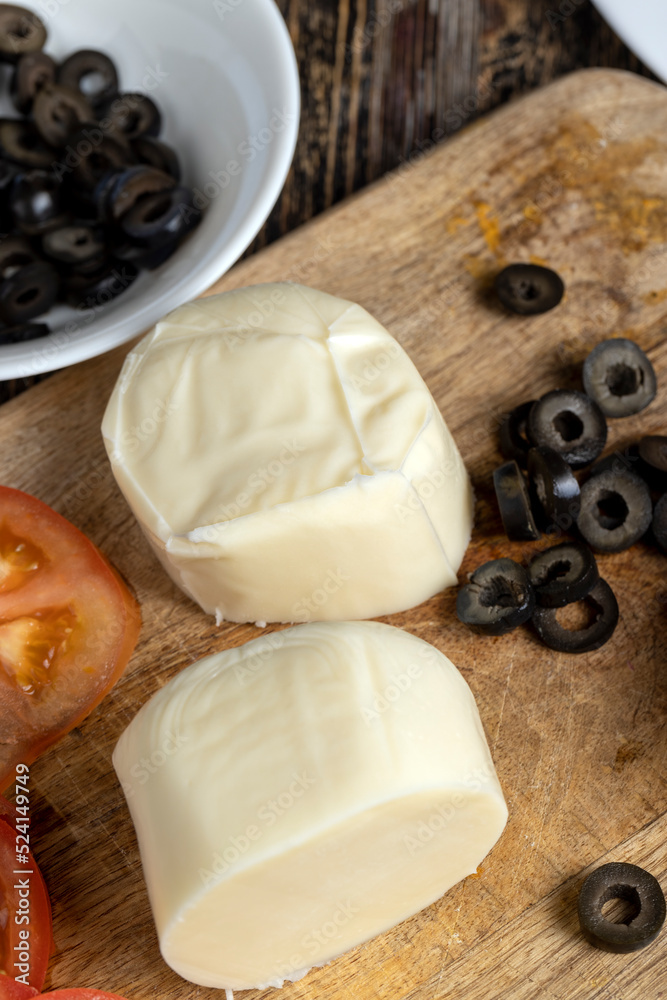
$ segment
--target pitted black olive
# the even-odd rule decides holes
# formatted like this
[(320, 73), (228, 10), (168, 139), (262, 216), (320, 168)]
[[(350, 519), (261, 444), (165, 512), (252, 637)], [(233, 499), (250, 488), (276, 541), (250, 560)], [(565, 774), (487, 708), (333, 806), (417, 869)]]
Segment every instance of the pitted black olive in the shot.
[(663, 551), (667, 553), (667, 494), (664, 494), (657, 502), (653, 513), (652, 526), (653, 535), (656, 542)]
[(17, 175), (10, 190), (10, 205), (15, 223), (22, 231), (30, 235), (36, 235), (62, 224), (65, 217), (61, 204), (61, 186), (51, 173), (38, 169)]
[(20, 113), (26, 115), (30, 113), (36, 93), (44, 86), (55, 81), (57, 66), (54, 60), (44, 52), (22, 54), (17, 63), (10, 84), (10, 94), (14, 105)]
[(93, 274), (85, 275), (72, 273), (65, 283), (65, 301), (71, 306), (81, 309), (97, 309), (118, 296), (132, 284), (138, 275), (138, 269), (130, 262), (114, 262), (105, 265)]
[[(0, 59), (14, 63), (10, 95), (18, 111), (33, 119), (0, 119), (0, 232), (12, 233), (11, 239), (0, 239), (0, 318), (6, 343), (44, 335), (45, 326), (29, 321), (51, 307), (55, 296), (78, 308), (99, 308), (126, 289), (137, 278), (138, 268), (153, 269), (167, 261), (187, 234), (199, 223), (202, 214), (192, 190), (180, 186), (180, 164), (174, 149), (156, 139), (162, 123), (159, 110), (147, 94), (118, 93), (118, 76), (113, 62), (102, 52), (86, 48), (72, 53), (60, 66), (40, 48), (47, 34), (39, 18), (23, 8), (0, 3)], [(31, 238), (35, 248), (19, 232)]]
[(0, 146), (6, 157), (24, 167), (38, 169), (49, 169), (56, 158), (56, 151), (44, 141), (32, 122), (20, 120), (5, 119), (0, 121)]
[(605, 552), (619, 552), (631, 546), (645, 534), (651, 524), (652, 506), (648, 486), (642, 479), (630, 472), (605, 471), (589, 479), (581, 489), (581, 507), (577, 525), (581, 534), (594, 549)]
[(94, 113), (88, 101), (79, 91), (53, 83), (43, 86), (36, 94), (33, 105), (33, 112), (35, 124), (44, 141), (55, 147), (64, 147), (81, 128), (84, 123), (93, 122)]
[(589, 470), (590, 476), (595, 476), (604, 471), (610, 470), (614, 472), (630, 471), (645, 481), (651, 490), (661, 492), (667, 489), (667, 474), (645, 461), (640, 454), (639, 444), (633, 443), (623, 448), (611, 453), (593, 464)]
[(616, 472), (630, 471), (641, 476), (640, 470), (642, 463), (640, 458), (638, 445), (632, 444), (622, 450), (619, 449), (596, 461), (591, 467), (589, 471), (590, 476), (594, 476), (609, 470)]
[(58, 72), (58, 81), (61, 85), (81, 92), (91, 105), (95, 106), (114, 98), (118, 91), (118, 77), (115, 65), (105, 53), (90, 49), (76, 51), (64, 60)]
[(499, 442), (502, 455), (509, 460), (514, 460), (521, 465), (525, 466), (528, 452), (532, 445), (527, 436), (527, 425), (529, 414), (535, 401), (531, 400), (516, 407), (502, 421), (499, 432)]
[(50, 333), (49, 325), (42, 323), (28, 323), (19, 325), (9, 326), (0, 328), (0, 344), (3, 345), (23, 342), (44, 337)]
[(101, 218), (111, 222), (118, 222), (141, 199), (149, 195), (166, 191), (175, 185), (174, 179), (156, 168), (144, 165), (136, 165), (120, 172), (111, 177), (107, 176), (95, 192), (96, 201)]
[(584, 362), (582, 377), (586, 393), (595, 400), (605, 415), (614, 418), (624, 417), (640, 412), (654, 399), (656, 392), (655, 372), (647, 356), (636, 343), (627, 339), (619, 338), (604, 341), (597, 345)]
[(112, 254), (117, 259), (131, 262), (140, 269), (153, 270), (160, 266), (168, 260), (179, 246), (178, 242), (170, 243), (164, 246), (153, 249), (147, 249), (128, 241), (118, 243), (114, 243), (112, 247)]
[(145, 94), (127, 92), (120, 94), (111, 100), (100, 104), (98, 112), (99, 121), (104, 127), (108, 122), (108, 127), (128, 140), (134, 140), (143, 135), (154, 137), (158, 136), (161, 126), (161, 116), (159, 110), (153, 101)]
[(175, 248), (187, 234), (197, 226), (201, 218), (201, 211), (193, 204), (193, 193), (190, 189), (178, 186), (140, 199), (121, 221), (120, 228), (129, 240), (146, 249), (155, 249), (169, 245)]
[(557, 618), (558, 607), (536, 606), (532, 619), (532, 623), (543, 643), (548, 647), (557, 651), (575, 654), (593, 651), (605, 644), (614, 632), (619, 616), (618, 604), (612, 590), (605, 580), (599, 579), (595, 585), (582, 600), (593, 613), (593, 622), (581, 629), (569, 629), (560, 624)]
[(72, 187), (82, 189), (86, 192), (92, 192), (101, 179), (108, 174), (126, 169), (135, 163), (135, 157), (129, 146), (123, 141), (106, 134), (95, 123), (89, 123), (71, 137), (65, 155), (59, 158), (58, 169), (60, 174), (67, 179), (71, 178)]
[(8, 325), (24, 324), (48, 311), (55, 302), (59, 286), (59, 278), (54, 268), (46, 262), (35, 262), (19, 268), (14, 273), (0, 281), (0, 321)]
[[(612, 862), (603, 865), (592, 872), (585, 880), (580, 891), (578, 901), (578, 912), (581, 930), (587, 941), (601, 950), (617, 953), (631, 953), (646, 946), (656, 939), (664, 923), (667, 910), (664, 894), (656, 878), (641, 867), (629, 863)], [(607, 919), (602, 912), (605, 905), (619, 899), (625, 904), (626, 914), (619, 922)]]
[(42, 246), (45, 254), (60, 263), (79, 267), (89, 265), (93, 271), (103, 263), (106, 253), (106, 247), (102, 231), (99, 226), (79, 223), (62, 227), (51, 231), (43, 237)]
[(528, 488), (517, 462), (510, 460), (494, 470), (493, 479), (495, 492), (504, 529), (509, 540), (528, 541), (539, 539), (540, 535), (533, 516)]
[(588, 547), (572, 542), (564, 542), (544, 550), (533, 558), (528, 568), (529, 576), (535, 592), (537, 604), (544, 607), (562, 607), (570, 603), (582, 600), (588, 595), (599, 579), (598, 567), (593, 554)]
[(139, 162), (152, 166), (171, 176), (178, 183), (181, 178), (181, 170), (177, 154), (172, 147), (161, 141), (147, 136), (141, 136), (132, 142), (132, 148)]
[(531, 409), (528, 422), (528, 434), (537, 445), (550, 448), (557, 452), (574, 468), (584, 466), (595, 460), (603, 451), (607, 437), (607, 426), (603, 415), (596, 403), (586, 395), (572, 390), (554, 390), (541, 397)]
[(47, 32), (45, 25), (35, 13), (20, 6), (2, 3), (0, 7), (0, 61), (12, 63), (16, 62), (21, 55), (40, 51), (46, 42)]
[(14, 179), (19, 171), (19, 167), (4, 159), (0, 159), (0, 231), (7, 234), (13, 227), (13, 221), (10, 204), (10, 192)]
[(650, 435), (642, 438), (639, 444), (639, 454), (642, 460), (656, 470), (663, 473), (667, 473), (667, 436), (659, 435)]
[(459, 619), (479, 631), (491, 635), (503, 635), (529, 619), (535, 607), (535, 596), (526, 570), (519, 564), (508, 558), (502, 558), (485, 563), (476, 569), (471, 576), (469, 583), (461, 587), (457, 595), (456, 609)]
[(8, 278), (20, 268), (32, 263), (39, 262), (40, 258), (28, 240), (24, 236), (10, 235), (0, 241), (0, 278)]
[(546, 312), (559, 304), (564, 293), (564, 283), (557, 273), (550, 269), (539, 265), (522, 263), (516, 263), (506, 267), (495, 277), (495, 286), (498, 297), (503, 305), (513, 312), (523, 315), (533, 315)]
[(561, 530), (569, 531), (576, 521), (580, 507), (580, 487), (569, 465), (562, 456), (550, 448), (539, 447), (531, 449), (528, 453), (528, 472), (531, 485), (545, 519), (545, 525), (557, 525)]

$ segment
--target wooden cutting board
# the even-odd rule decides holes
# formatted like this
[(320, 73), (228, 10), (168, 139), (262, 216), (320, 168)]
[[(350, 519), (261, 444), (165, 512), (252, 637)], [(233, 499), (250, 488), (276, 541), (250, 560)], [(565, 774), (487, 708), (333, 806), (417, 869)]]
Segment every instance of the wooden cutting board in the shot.
[[(384, 323), (411, 355), (442, 409), (474, 480), (478, 501), (476, 530), (461, 575), (500, 553), (527, 560), (541, 544), (511, 544), (504, 539), (489, 483), (499, 456), (496, 434), (499, 414), (554, 387), (579, 387), (580, 362), (597, 342), (611, 334), (632, 337), (647, 351), (658, 373), (659, 397), (643, 415), (611, 424), (608, 450), (667, 427), (667, 91), (630, 74), (597, 70), (577, 73), (483, 120), (428, 156), (416, 151), (396, 173), (232, 270), (213, 291), (288, 277), (359, 302)], [(573, 658), (548, 651), (526, 629), (496, 640), (477, 637), (454, 618), (454, 590), (387, 620), (435, 644), (456, 662), (475, 694), (510, 810), (508, 829), (479, 871), (420, 914), (283, 990), (282, 1000), (433, 1000), (555, 1000), (656, 1000), (667, 995), (667, 932), (651, 947), (630, 957), (601, 953), (584, 943), (578, 931), (575, 898), (586, 870), (611, 859), (647, 866), (667, 886), (667, 657), (666, 558), (642, 543), (622, 554), (600, 557), (601, 572), (617, 593), (622, 617), (612, 641), (595, 653)], [(120, 732), (150, 695), (183, 667), (210, 652), (243, 643), (259, 633), (255, 626), (216, 625), (172, 585), (151, 554), (111, 476), (98, 429), (103, 411), (126, 348), (60, 373), (0, 410), (0, 479), (42, 498), (73, 521), (103, 549), (136, 589), (145, 622), (138, 647), (122, 680), (87, 721), (32, 766), (33, 844), (52, 894), (56, 948), (47, 986), (96, 986), (139, 1000), (220, 997), (179, 979), (160, 959), (131, 822), (109, 758)], [(539, 318), (514, 318), (497, 309), (488, 287), (498, 267), (513, 260), (545, 261), (563, 275), (568, 294), (559, 308)], [(244, 993), (251, 1000), (275, 993)]]

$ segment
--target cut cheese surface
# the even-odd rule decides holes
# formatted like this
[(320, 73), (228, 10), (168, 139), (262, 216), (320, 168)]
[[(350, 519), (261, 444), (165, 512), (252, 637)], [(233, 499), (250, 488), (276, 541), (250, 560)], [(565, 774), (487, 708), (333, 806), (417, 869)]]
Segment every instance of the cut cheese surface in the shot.
[(434, 647), (399, 629), (373, 622), (310, 623), (258, 638), (245, 646), (213, 655), (185, 669), (143, 707), (119, 740), (113, 759), (133, 817), (162, 954), (172, 968), (193, 983), (221, 988), (245, 989), (294, 979), (422, 909), (477, 867), (499, 837), (508, 816), (472, 693), (456, 667)]
[(128, 356), (104, 416), (103, 433), (116, 478), (155, 551), (174, 580), (208, 612), (232, 621), (297, 621), (372, 617), (407, 609), (454, 583), (472, 527), (472, 496), (465, 468), (440, 412), (412, 362), (391, 335), (360, 306), (300, 285), (274, 284), (247, 288), (191, 302), (167, 316)]

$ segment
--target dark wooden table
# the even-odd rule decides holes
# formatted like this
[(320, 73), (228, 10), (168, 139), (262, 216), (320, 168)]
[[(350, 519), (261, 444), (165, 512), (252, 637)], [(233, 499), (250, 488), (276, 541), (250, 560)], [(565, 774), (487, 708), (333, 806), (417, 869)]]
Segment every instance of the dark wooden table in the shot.
[[(302, 85), (302, 122), (293, 165), (280, 199), (246, 255), (251, 254), (402, 163), (408, 162), (497, 106), (573, 70), (591, 65), (623, 68), (653, 76), (626, 47), (587, 0), (338, 0), (278, 0), (296, 50)], [(40, 377), (0, 382), (0, 403), (18, 394)]]

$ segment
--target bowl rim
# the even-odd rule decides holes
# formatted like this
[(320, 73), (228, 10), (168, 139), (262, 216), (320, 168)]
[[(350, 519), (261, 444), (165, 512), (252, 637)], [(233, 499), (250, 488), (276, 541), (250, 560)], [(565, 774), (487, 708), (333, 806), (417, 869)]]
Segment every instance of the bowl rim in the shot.
[(277, 40), (274, 52), (276, 75), (282, 88), (280, 98), (282, 105), (289, 113), (285, 118), (285, 128), (268, 148), (266, 178), (241, 224), (221, 250), (208, 253), (209, 258), (203, 267), (188, 271), (165, 295), (135, 304), (131, 320), (121, 314), (99, 330), (92, 328), (82, 338), (74, 339), (56, 329), (45, 338), (21, 343), (0, 346), (0, 380), (31, 376), (57, 370), (95, 357), (136, 338), (177, 307), (199, 296), (215, 283), (239, 258), (256, 236), (279, 198), (289, 172), (295, 151), (300, 122), (301, 101), (299, 72), (295, 53), (287, 26), (275, 0), (253, 0), (261, 9), (258, 14)]

